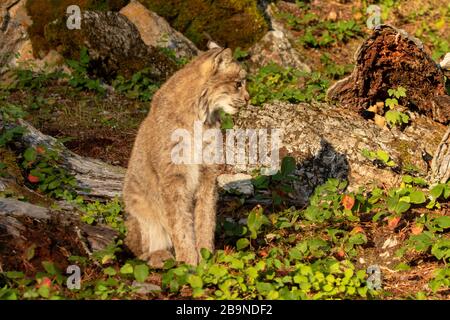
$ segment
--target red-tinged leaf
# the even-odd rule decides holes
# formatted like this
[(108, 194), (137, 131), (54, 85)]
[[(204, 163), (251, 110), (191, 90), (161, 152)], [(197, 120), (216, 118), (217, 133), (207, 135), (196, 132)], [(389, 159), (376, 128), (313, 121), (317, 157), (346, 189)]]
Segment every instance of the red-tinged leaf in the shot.
[(46, 287), (50, 288), (52, 283), (51, 281), (52, 280), (47, 277), (43, 277), (38, 285), (38, 287)]
[(345, 251), (342, 249), (341, 249), (337, 252), (337, 256), (340, 258), (344, 258), (345, 256)]
[(394, 229), (396, 228), (400, 220), (400, 217), (395, 217), (397, 216), (388, 218), (388, 227), (393, 230)]
[(343, 205), (345, 209), (350, 210), (352, 209), (355, 203), (355, 199), (352, 196), (348, 195), (344, 195), (342, 201), (342, 205)]
[(37, 146), (36, 148), (36, 152), (39, 154), (44, 154), (45, 152), (45, 148), (41, 146)]
[(351, 230), (350, 234), (351, 232), (351, 234), (364, 233), (364, 231), (362, 227), (358, 226), (356, 227), (355, 227)]
[(424, 228), (425, 227), (421, 224), (420, 224), (417, 223), (412, 226), (411, 231), (413, 235), (417, 235), (421, 234)]
[(39, 177), (29, 174), (27, 178), (29, 182), (34, 183), (38, 183), (39, 181)]
[(267, 257), (268, 255), (267, 251), (263, 250), (260, 250), (259, 253), (260, 256), (263, 257)]

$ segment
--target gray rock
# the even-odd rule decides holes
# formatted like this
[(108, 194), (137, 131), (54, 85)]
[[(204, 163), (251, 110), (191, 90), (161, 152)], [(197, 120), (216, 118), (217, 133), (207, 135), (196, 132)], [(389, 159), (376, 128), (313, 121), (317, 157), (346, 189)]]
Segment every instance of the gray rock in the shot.
[(199, 54), (200, 50), (188, 39), (182, 34), (172, 28), (166, 20), (155, 13), (149, 10), (139, 2), (133, 0), (126, 6), (120, 10), (120, 13), (127, 17), (136, 27), (140, 34), (142, 39), (147, 46), (167, 48), (173, 50), (178, 58), (186, 58), (190, 59)]
[(250, 196), (254, 194), (254, 190), (253, 185), (251, 181), (252, 177), (251, 175), (240, 173), (235, 174), (223, 174), (218, 177), (217, 181), (220, 188), (228, 192), (233, 191), (237, 192), (244, 195)]
[(0, 74), (4, 73), (7, 68), (10, 64), (15, 64), (16, 59), (15, 55), (20, 52), (25, 45), (28, 39), (27, 26), (28, 22), (23, 18), (26, 14), (25, 5), (26, 1), (24, 0), (19, 1), (15, 0), (2, 1), (0, 5)]
[(91, 67), (88, 71), (97, 76), (107, 79), (114, 79), (116, 75), (121, 75), (126, 78), (130, 77), (136, 72), (146, 68), (152, 80), (164, 82), (176, 69), (175, 62), (170, 59), (154, 47), (145, 45), (136, 26), (125, 16), (117, 12), (82, 11), (81, 29), (70, 30), (66, 28), (64, 19), (58, 19), (50, 23), (46, 27), (45, 37), (51, 46), (58, 49), (64, 57), (77, 60), (81, 48), (86, 46), (90, 59)]
[(291, 45), (291, 42), (294, 38), (290, 32), (284, 27), (283, 23), (276, 18), (278, 10), (274, 3), (265, 5), (265, 14), (270, 23), (272, 30), (267, 32), (262, 39), (255, 44), (249, 49), (250, 59), (250, 70), (253, 72), (259, 68), (271, 62), (276, 63), (284, 67), (293, 67), (307, 72), (311, 72), (311, 68), (303, 62), (299, 52)]
[(142, 294), (146, 294), (154, 292), (161, 291), (161, 287), (160, 286), (148, 283), (143, 283), (135, 281), (133, 281), (132, 286), (133, 287), (138, 288), (137, 291), (137, 293)]
[(292, 46), (288, 38), (284, 32), (280, 30), (273, 31), (269, 31), (262, 39), (249, 49), (250, 59), (250, 67), (252, 71), (254, 71), (259, 68), (272, 62), (273, 62), (284, 67), (291, 67), (302, 70), (307, 72), (311, 72), (311, 68), (307, 65), (303, 63), (299, 54)]

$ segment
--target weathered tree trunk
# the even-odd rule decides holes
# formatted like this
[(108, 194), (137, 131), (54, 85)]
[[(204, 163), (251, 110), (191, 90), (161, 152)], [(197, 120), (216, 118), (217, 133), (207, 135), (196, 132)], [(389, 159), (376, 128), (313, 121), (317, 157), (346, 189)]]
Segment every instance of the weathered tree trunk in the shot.
[(328, 98), (333, 101), (337, 101), (354, 110), (360, 112), (379, 101), (384, 101), (389, 97), (388, 90), (401, 86), (407, 90), (407, 95), (408, 107), (413, 110), (417, 109), (422, 113), (442, 123), (447, 123), (450, 119), (450, 96), (446, 95), (443, 72), (424, 50), (421, 42), (404, 31), (387, 25), (382, 25), (375, 29), (373, 35), (362, 44), (355, 54), (355, 68), (350, 76), (335, 83), (328, 91)]
[(437, 148), (434, 156), (432, 160), (430, 178), (431, 183), (446, 183), (450, 178), (450, 129), (448, 129)]
[[(433, 155), (446, 129), (444, 125), (438, 123), (425, 116), (413, 114), (414, 118), (409, 126), (404, 130), (381, 128), (371, 120), (366, 120), (354, 111), (344, 107), (338, 107), (324, 103), (301, 104), (297, 105), (286, 103), (276, 102), (257, 107), (251, 106), (242, 110), (235, 122), (235, 128), (264, 128), (268, 130), (278, 128), (282, 131), (282, 146), (281, 155), (292, 155), (296, 160), (298, 181), (295, 187), (295, 192), (291, 197), (298, 202), (302, 202), (306, 204), (310, 195), (316, 186), (322, 184), (329, 178), (349, 179), (350, 189), (354, 190), (361, 186), (382, 185), (389, 187), (396, 186), (401, 180), (400, 170), (405, 169), (415, 169), (420, 176), (426, 176), (429, 169), (427, 161), (423, 159), (423, 154)], [(361, 154), (364, 149), (371, 151), (385, 150), (396, 164), (393, 168), (389, 168), (380, 161), (373, 161), (366, 158)], [(251, 172), (257, 166), (248, 166), (241, 168), (229, 168), (235, 171)]]
[(54, 138), (44, 134), (25, 121), (19, 119), (19, 124), (28, 130), (22, 137), (24, 143), (29, 146), (35, 146), (42, 145), (52, 149), (56, 149), (60, 151), (60, 155), (63, 161), (63, 166), (68, 170), (70, 174), (74, 175), (78, 183), (77, 189), (79, 193), (96, 197), (106, 197), (110, 198), (121, 195), (122, 186), (125, 170), (125, 168), (109, 165), (99, 160), (83, 157), (76, 154), (67, 149)]

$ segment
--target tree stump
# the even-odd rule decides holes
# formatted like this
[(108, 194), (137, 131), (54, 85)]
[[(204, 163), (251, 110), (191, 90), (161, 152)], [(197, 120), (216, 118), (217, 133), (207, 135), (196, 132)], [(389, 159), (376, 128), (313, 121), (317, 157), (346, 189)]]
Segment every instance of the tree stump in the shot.
[(340, 102), (345, 106), (361, 112), (378, 101), (385, 101), (389, 96), (387, 90), (401, 86), (407, 90), (407, 107), (426, 115), (441, 123), (448, 123), (450, 119), (450, 96), (446, 95), (444, 76), (442, 70), (425, 51), (421, 42), (404, 31), (388, 25), (380, 25), (374, 31), (373, 35), (366, 40), (355, 53), (355, 67), (351, 75), (337, 82), (328, 90), (327, 95), (330, 100)]

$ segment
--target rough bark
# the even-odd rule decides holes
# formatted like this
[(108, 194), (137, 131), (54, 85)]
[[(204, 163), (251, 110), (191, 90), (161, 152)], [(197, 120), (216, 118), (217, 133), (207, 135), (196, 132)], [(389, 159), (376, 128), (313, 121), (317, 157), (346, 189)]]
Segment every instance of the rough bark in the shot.
[(27, 133), (22, 138), (23, 142), (28, 146), (34, 146), (43, 145), (52, 149), (58, 149), (63, 160), (63, 166), (68, 170), (70, 174), (74, 175), (78, 183), (78, 193), (85, 194), (96, 197), (105, 197), (110, 198), (121, 195), (122, 183), (125, 171), (122, 167), (109, 165), (99, 160), (79, 156), (66, 148), (54, 138), (44, 134), (25, 121), (20, 120), (19, 124), (27, 129)]
[[(421, 176), (425, 176), (429, 170), (427, 161), (423, 159), (423, 154), (433, 155), (447, 127), (421, 115), (415, 114), (412, 123), (403, 131), (378, 127), (373, 121), (364, 119), (352, 110), (344, 107), (337, 107), (323, 103), (302, 104), (296, 105), (278, 102), (256, 107), (251, 106), (242, 110), (235, 122), (235, 128), (263, 128), (270, 129), (279, 128), (283, 131), (281, 155), (292, 155), (296, 160), (298, 181), (295, 187), (296, 191), (292, 196), (296, 201), (306, 203), (309, 196), (316, 186), (322, 184), (329, 178), (348, 179), (352, 190), (361, 186), (384, 185), (388, 187), (397, 185), (401, 180), (400, 169), (415, 167)], [(367, 159), (361, 153), (364, 148), (370, 151), (385, 150), (396, 163), (394, 170), (384, 167), (382, 163)], [(233, 171), (251, 172), (256, 166), (248, 166), (240, 168), (229, 168)]]
[(333, 101), (337, 101), (354, 110), (361, 112), (378, 101), (384, 101), (388, 97), (388, 90), (400, 86), (404, 87), (407, 91), (407, 106), (412, 110), (416, 110), (442, 123), (447, 123), (450, 119), (450, 98), (446, 93), (443, 72), (424, 50), (421, 42), (404, 31), (387, 25), (381, 25), (375, 29), (373, 34), (362, 44), (355, 54), (355, 68), (350, 76), (334, 84), (328, 91), (328, 98)]
[(448, 129), (437, 148), (434, 156), (432, 160), (430, 178), (431, 183), (443, 183), (447, 182), (450, 178), (450, 129)]

